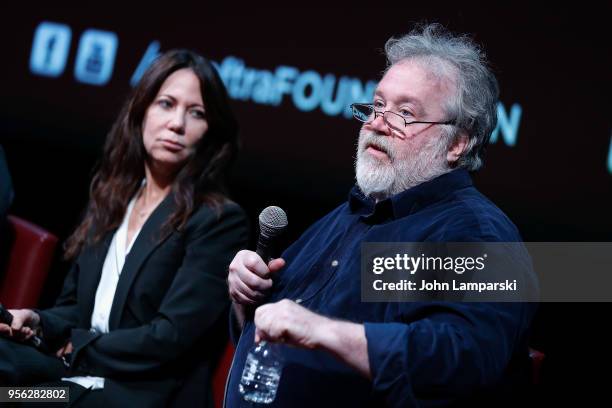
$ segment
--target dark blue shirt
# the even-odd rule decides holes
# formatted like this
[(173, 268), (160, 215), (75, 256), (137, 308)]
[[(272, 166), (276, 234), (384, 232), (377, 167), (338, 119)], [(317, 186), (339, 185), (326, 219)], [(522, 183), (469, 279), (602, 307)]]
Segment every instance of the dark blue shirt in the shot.
[[(466, 170), (456, 170), (377, 203), (365, 197), (357, 187), (353, 188), (347, 201), (309, 228), (282, 256), (288, 263), (280, 273), (268, 302), (274, 302), (285, 298), (296, 300), (312, 311), (326, 316), (364, 324), (372, 379), (367, 380), (327, 352), (281, 346), (285, 364), (277, 395), (272, 407), (345, 407), (440, 405), (464, 400), (500, 387), (507, 382), (517, 359), (527, 359), (526, 333), (534, 312), (532, 303), (461, 303), (439, 302), (369, 303), (361, 302), (360, 256), (362, 242), (514, 242), (522, 240), (516, 228), (503, 212), (474, 188)], [(230, 375), (227, 396), (227, 407), (247, 407), (252, 405), (242, 400), (238, 387), (247, 353), (253, 344), (254, 324), (248, 320), (238, 343)]]

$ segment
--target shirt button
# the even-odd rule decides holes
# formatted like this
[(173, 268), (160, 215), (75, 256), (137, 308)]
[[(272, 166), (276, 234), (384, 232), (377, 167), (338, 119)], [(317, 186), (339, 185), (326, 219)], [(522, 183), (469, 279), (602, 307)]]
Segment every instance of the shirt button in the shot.
[(296, 303), (299, 304), (303, 301), (301, 300), (303, 299), (299, 298), (297, 300), (296, 298)]
[(331, 264), (332, 267), (337, 267), (339, 263), (337, 260), (333, 260)]

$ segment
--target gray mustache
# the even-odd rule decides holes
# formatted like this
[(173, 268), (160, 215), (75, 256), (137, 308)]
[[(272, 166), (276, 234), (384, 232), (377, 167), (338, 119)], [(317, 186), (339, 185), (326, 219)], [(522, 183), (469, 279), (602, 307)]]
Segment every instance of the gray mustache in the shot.
[(388, 140), (386, 138), (377, 135), (372, 132), (366, 131), (361, 131), (360, 134), (359, 148), (360, 152), (364, 152), (368, 145), (372, 145), (378, 149), (384, 151), (388, 155), (390, 159), (394, 159), (393, 151)]

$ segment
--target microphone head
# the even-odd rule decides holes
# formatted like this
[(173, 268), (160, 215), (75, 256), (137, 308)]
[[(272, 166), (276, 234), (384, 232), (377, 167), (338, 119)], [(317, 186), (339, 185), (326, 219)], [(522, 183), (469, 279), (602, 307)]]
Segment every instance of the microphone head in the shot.
[(270, 238), (280, 235), (286, 228), (288, 224), (286, 213), (279, 207), (275, 206), (269, 206), (262, 211), (259, 216), (259, 220), (260, 232)]

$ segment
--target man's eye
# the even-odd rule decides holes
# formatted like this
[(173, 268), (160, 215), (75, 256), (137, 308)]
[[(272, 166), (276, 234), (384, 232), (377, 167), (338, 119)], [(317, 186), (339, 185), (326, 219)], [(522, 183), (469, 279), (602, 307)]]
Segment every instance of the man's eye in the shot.
[(413, 117), (412, 113), (409, 111), (405, 109), (401, 109), (399, 113), (404, 117)]
[(381, 101), (375, 101), (373, 104), (374, 107), (377, 108), (384, 108), (384, 103)]

